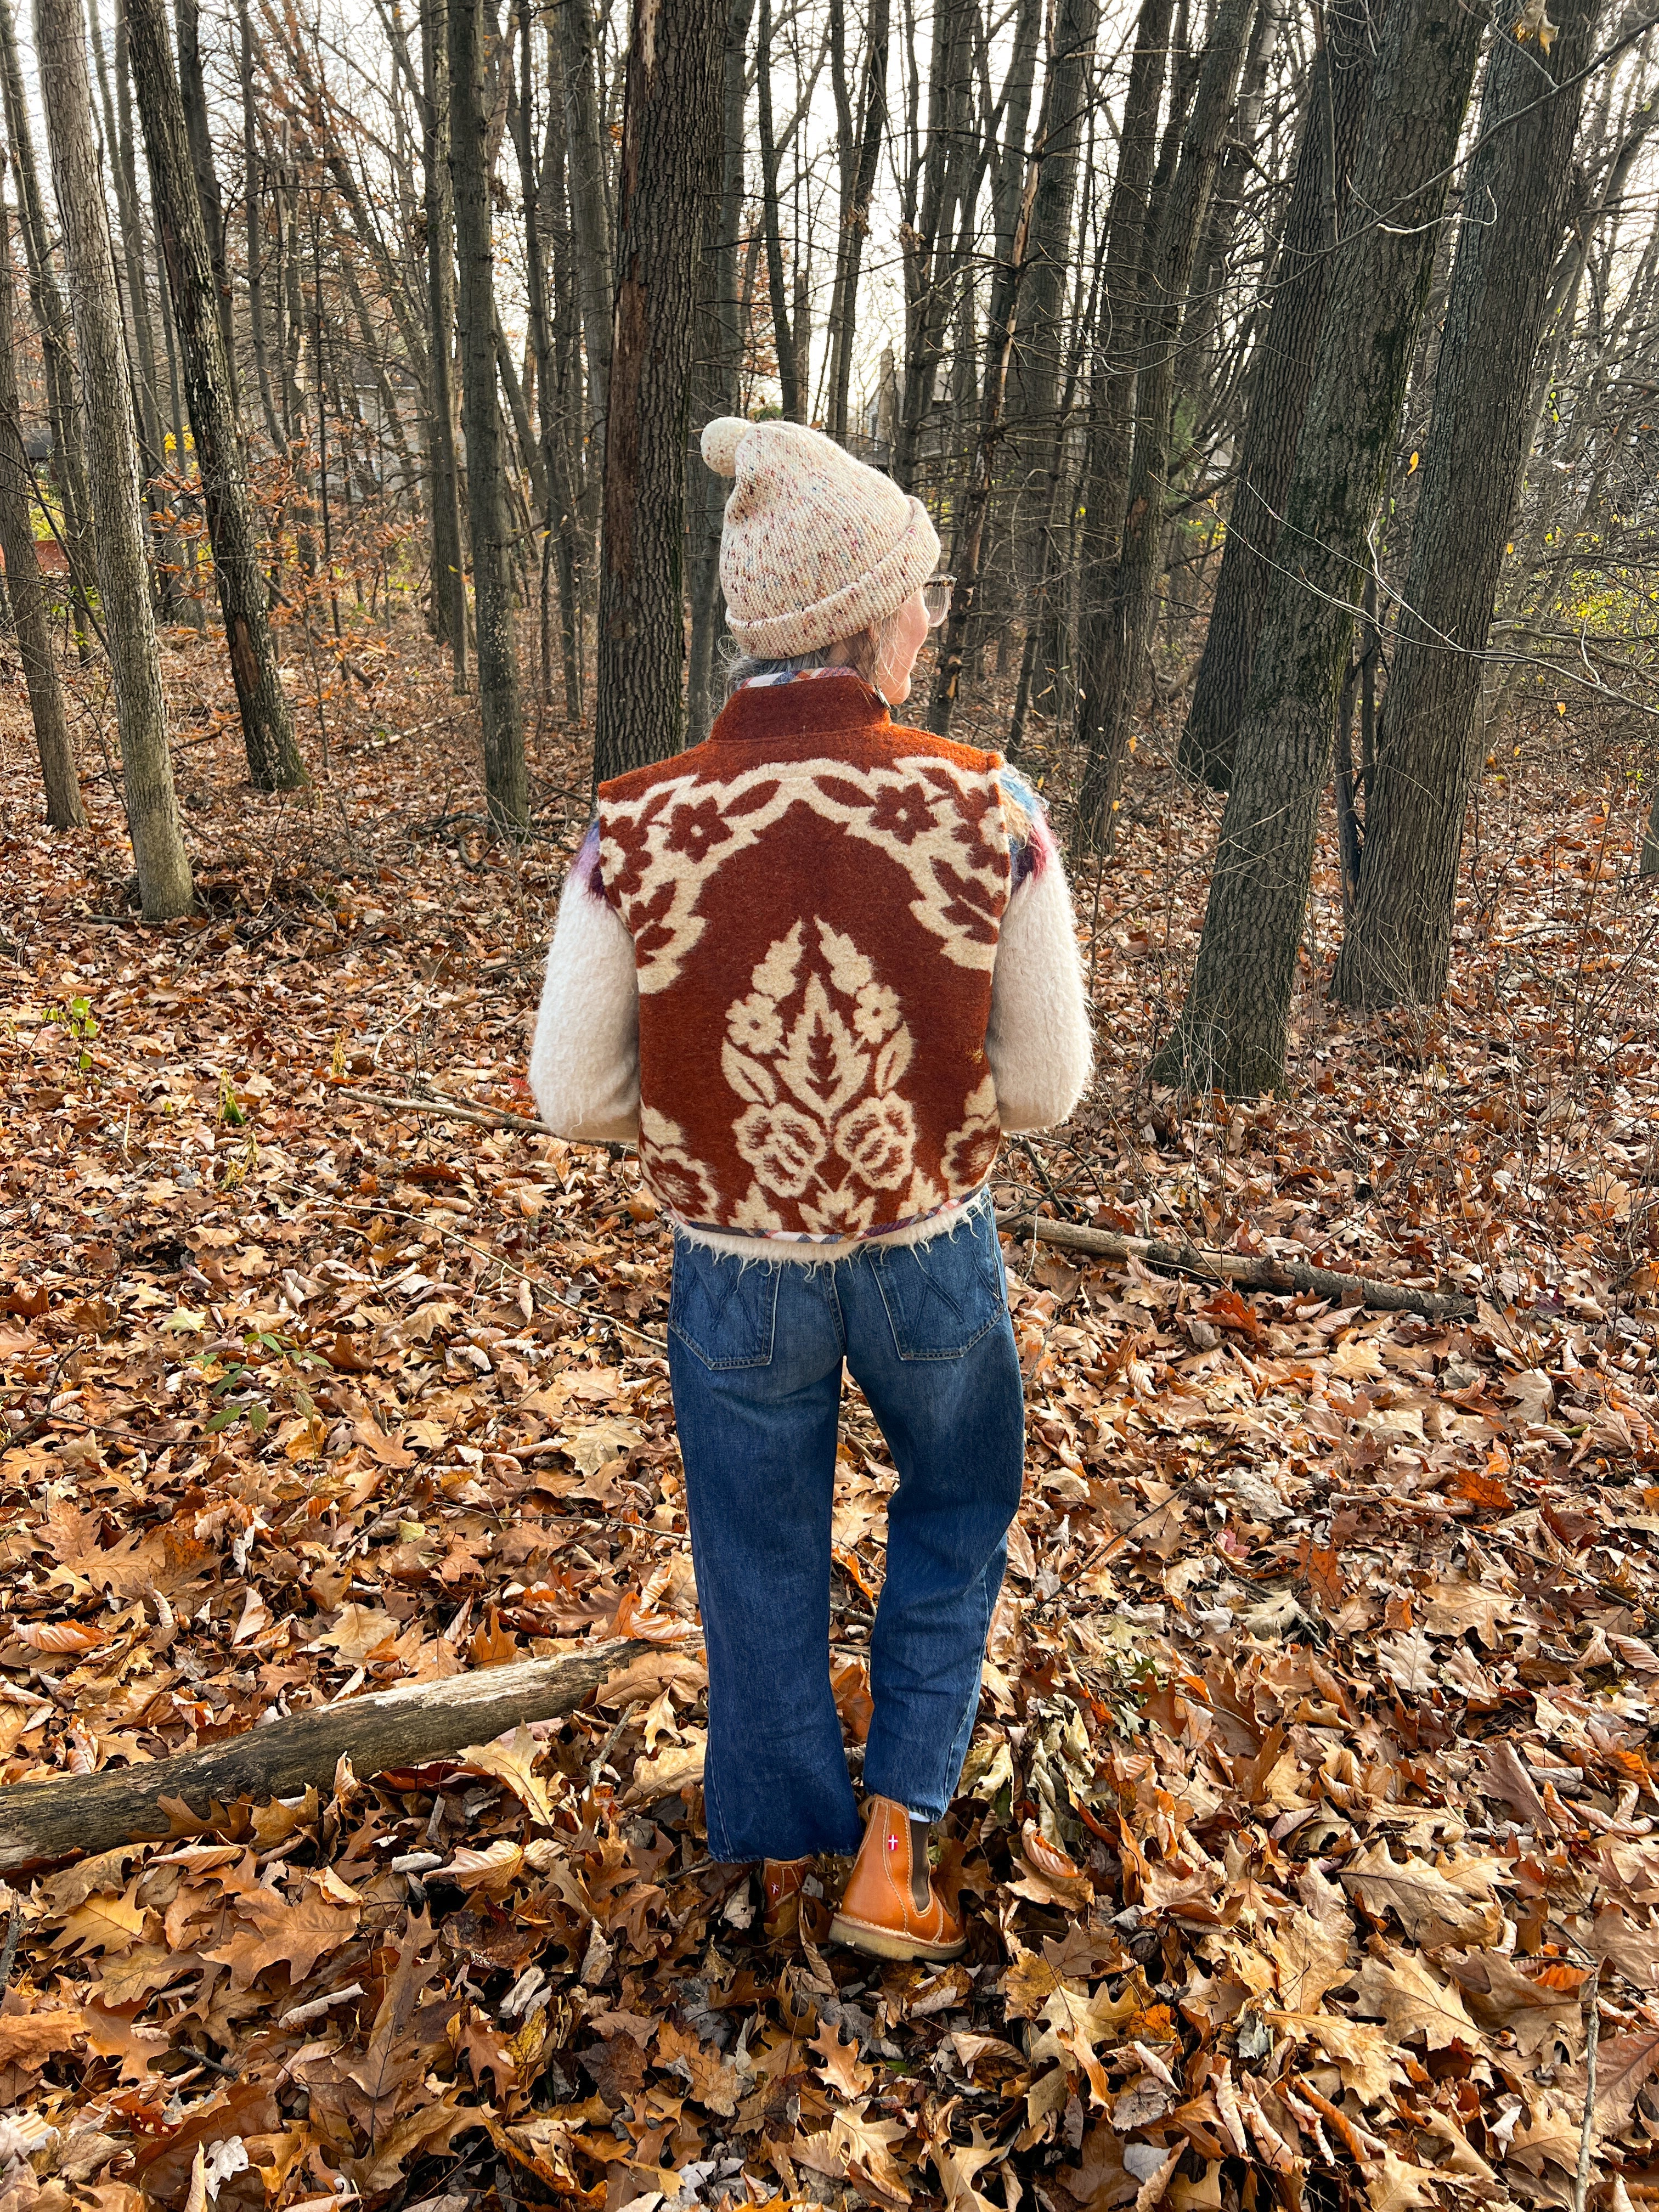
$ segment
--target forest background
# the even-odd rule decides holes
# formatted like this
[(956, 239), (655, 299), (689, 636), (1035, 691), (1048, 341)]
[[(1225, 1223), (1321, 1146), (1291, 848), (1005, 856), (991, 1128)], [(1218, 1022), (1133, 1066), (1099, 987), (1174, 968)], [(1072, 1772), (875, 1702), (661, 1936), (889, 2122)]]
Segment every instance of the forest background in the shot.
[[(6, 2212), (473, 2212), (815, 2202), (1053, 2212), (1636, 2206), (1659, 2197), (1659, 1577), (1656, 505), (1659, 501), (1659, 55), (1639, 4), (1099, 0), (442, 2), (323, 14), (276, 1), (1, 2), (0, 532), (11, 633), (1, 650), (0, 1173), (0, 2191)], [(708, 416), (773, 410), (820, 424), (929, 502), (957, 585), (910, 713), (1013, 757), (1042, 788), (1068, 850), (1097, 1035), (1097, 1081), (1067, 1130), (1009, 1145), (994, 1176), (1030, 1409), (1030, 1468), (974, 1746), (939, 1870), (971, 1929), (963, 1964), (929, 1975), (817, 1948), (768, 1949), (746, 1873), (708, 1862), (700, 1816), (704, 1675), (664, 1354), (669, 1239), (629, 1154), (564, 1145), (534, 1122), (523, 1068), (554, 902), (599, 775), (701, 736), (721, 695), (718, 483), (695, 457)], [(856, 1769), (891, 1462), (854, 1391), (839, 1457), (831, 1663)]]

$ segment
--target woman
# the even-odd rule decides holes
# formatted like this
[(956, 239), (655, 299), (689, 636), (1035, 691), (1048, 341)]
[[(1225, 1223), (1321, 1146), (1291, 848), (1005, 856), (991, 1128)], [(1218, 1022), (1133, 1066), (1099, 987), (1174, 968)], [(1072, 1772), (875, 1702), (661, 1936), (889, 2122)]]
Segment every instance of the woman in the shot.
[[(674, 1222), (669, 1362), (710, 1676), (705, 1801), (710, 1853), (726, 1862), (763, 1861), (768, 1929), (787, 1935), (816, 1854), (859, 1854), (830, 1933), (878, 1956), (942, 1961), (964, 1948), (962, 1926), (932, 1891), (927, 1832), (949, 1806), (975, 1723), (984, 1647), (1022, 1486), (1022, 1386), (987, 1184), (1001, 1130), (1051, 1127), (1070, 1113), (1090, 1073), (1090, 1032), (1064, 872), (1041, 806), (998, 757), (894, 723), (921, 644), (949, 599), (934, 531), (921, 504), (821, 434), (793, 423), (724, 418), (703, 431), (703, 459), (736, 483), (726, 509), (720, 568), (737, 660), (724, 708), (703, 745), (607, 783), (562, 896), (538, 1019), (529, 1080), (545, 1121), (574, 1140), (637, 1140), (644, 1177)], [(865, 1391), (899, 1473), (890, 1507), (885, 1581), (869, 1647), (873, 1715), (865, 1753), (862, 1828), (829, 1680), (831, 1502), (843, 1362)]]

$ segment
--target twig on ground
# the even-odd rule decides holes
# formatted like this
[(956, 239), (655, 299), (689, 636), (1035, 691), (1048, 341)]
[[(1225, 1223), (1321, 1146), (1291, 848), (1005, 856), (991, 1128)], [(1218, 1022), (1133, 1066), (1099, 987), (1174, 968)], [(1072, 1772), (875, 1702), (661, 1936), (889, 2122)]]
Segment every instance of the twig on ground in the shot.
[(1600, 1963), (1599, 1960), (1586, 1982), (1586, 2076), (1584, 2104), (1571, 2199), (1572, 2212), (1585, 2212), (1594, 2143), (1594, 2121), (1596, 2094), (1599, 2026)]
[(628, 1724), (644, 1701), (635, 1700), (627, 1705), (607, 1735), (590, 1769), (591, 1785), (596, 1792), (599, 1784), (599, 1777)]
[(439, 1097), (400, 1097), (344, 1085), (337, 1086), (340, 1094), (364, 1103), (401, 1111), (423, 1112), (486, 1127), (513, 1127), (529, 1133), (553, 1136), (556, 1133), (537, 1117), (501, 1109), (469, 1107)]

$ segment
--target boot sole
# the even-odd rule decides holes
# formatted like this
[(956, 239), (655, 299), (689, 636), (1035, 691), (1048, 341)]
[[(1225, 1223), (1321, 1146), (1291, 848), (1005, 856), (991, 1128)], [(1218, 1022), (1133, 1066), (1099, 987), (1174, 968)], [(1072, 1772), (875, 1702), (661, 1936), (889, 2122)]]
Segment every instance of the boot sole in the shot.
[(872, 1956), (899, 1962), (948, 1963), (962, 1956), (968, 1946), (965, 1936), (953, 1944), (932, 1943), (874, 1927), (837, 1913), (832, 1921), (828, 1938)]

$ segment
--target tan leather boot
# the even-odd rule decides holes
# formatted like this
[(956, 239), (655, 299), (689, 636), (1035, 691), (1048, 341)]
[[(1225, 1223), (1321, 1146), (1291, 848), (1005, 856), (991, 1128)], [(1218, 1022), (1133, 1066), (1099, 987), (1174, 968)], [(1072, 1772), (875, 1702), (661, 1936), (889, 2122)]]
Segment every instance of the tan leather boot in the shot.
[(802, 1890), (814, 1862), (810, 1856), (790, 1861), (764, 1860), (762, 1869), (763, 1932), (769, 1943), (779, 1944), (793, 1943), (799, 1936)]
[(915, 1844), (911, 1819), (905, 1807), (876, 1796), (867, 1805), (866, 1833), (838, 1911), (830, 1928), (830, 1939), (887, 1960), (941, 1963), (957, 1958), (967, 1947), (963, 1928), (934, 1893), (924, 1850)]

